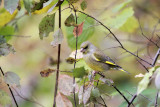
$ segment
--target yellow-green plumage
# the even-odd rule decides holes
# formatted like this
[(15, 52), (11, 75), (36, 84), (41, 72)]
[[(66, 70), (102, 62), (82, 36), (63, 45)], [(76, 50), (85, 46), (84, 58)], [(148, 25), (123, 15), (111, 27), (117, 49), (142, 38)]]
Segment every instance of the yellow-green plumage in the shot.
[(83, 53), (83, 58), (88, 66), (92, 69), (96, 71), (102, 72), (107, 71), (110, 69), (115, 69), (125, 72), (130, 73), (124, 70), (119, 66), (116, 64), (115, 63), (111, 58), (105, 55), (102, 51), (97, 48), (91, 43), (87, 41), (83, 43), (81, 45), (81, 49)]

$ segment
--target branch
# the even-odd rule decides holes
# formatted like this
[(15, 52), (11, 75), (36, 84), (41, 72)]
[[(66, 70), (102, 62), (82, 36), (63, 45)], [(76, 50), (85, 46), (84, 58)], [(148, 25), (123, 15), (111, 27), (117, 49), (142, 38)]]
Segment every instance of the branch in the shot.
[[(57, 67), (56, 78), (55, 89), (54, 96), (54, 100), (53, 107), (57, 106), (56, 105), (56, 99), (58, 87), (59, 71), (60, 59), (61, 45), (60, 43), (58, 46), (58, 58)], [(59, 5), (59, 28), (61, 28), (61, 5)], [(62, 0), (58, 0), (60, 1)]]
[(103, 102), (105, 107), (107, 107), (107, 106), (103, 98), (102, 97), (101, 95), (100, 98), (101, 98)]
[(127, 98), (122, 94), (124, 93), (121, 93), (121, 92), (116, 86), (112, 84), (111, 86), (123, 97), (128, 104), (130, 103)]
[(137, 96), (137, 94), (135, 94), (129, 102), (127, 107), (131, 107), (130, 106), (133, 102)]
[[(75, 57), (75, 61), (77, 57), (77, 53), (78, 39), (78, 25), (76, 28), (76, 46)], [(75, 107), (77, 107), (76, 101), (75, 88), (74, 86), (73, 89), (74, 101)], [(76, 10), (72, 4), (71, 5), (73, 8), (75, 13), (76, 21), (76, 25), (78, 22), (77, 17)], [(73, 77), (73, 84), (75, 84), (75, 77)], [(74, 70), (76, 66), (76, 62), (74, 62)]]
[[(121, 48), (132, 55), (138, 58), (149, 65), (152, 66), (152, 64), (143, 59), (139, 57), (133, 53), (127, 50), (122, 44), (113, 32), (106, 26), (100, 21), (95, 18), (92, 16), (84, 12), (78, 10), (76, 11), (86, 15), (91, 18), (93, 19), (99, 23), (101, 24), (99, 25), (101, 25), (105, 28), (111, 33), (109, 34), (113, 34), (112, 35), (120, 45)], [(70, 9), (74, 9), (72, 8), (70, 7)]]
[[(7, 85), (8, 87), (12, 96), (14, 101), (16, 105), (16, 107), (18, 107), (18, 104), (13, 93), (11, 88), (10, 87), (8, 83)], [(0, 68), (1, 72), (4, 77), (4, 73), (1, 67)]]
[(157, 107), (158, 103), (158, 97), (159, 91), (158, 89), (157, 94), (155, 100), (155, 106), (153, 107)]

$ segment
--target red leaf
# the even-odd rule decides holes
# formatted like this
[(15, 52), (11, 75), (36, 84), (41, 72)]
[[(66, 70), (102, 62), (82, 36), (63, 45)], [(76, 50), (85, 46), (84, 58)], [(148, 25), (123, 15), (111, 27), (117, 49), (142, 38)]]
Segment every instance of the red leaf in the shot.
[(74, 27), (73, 33), (75, 37), (81, 35), (82, 34), (84, 21), (76, 27)]

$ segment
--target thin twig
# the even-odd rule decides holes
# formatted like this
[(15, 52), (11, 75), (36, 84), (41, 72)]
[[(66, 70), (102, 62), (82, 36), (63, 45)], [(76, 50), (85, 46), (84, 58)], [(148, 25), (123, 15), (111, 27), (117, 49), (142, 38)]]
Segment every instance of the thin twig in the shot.
[[(100, 21), (98, 20), (94, 17), (84, 12), (78, 10), (76, 11), (86, 15), (91, 18), (93, 19), (99, 23), (104, 27), (111, 33), (109, 34), (113, 34), (112, 35), (120, 45), (121, 48), (132, 55), (138, 58), (144, 62), (150, 65), (151, 67), (152, 65), (152, 64), (145, 60), (139, 57), (125, 48), (116, 36), (111, 30)], [(70, 7), (70, 9), (74, 9), (72, 8)]]
[(157, 107), (158, 103), (158, 99), (159, 91), (158, 89), (155, 100), (155, 106), (153, 107)]
[(105, 107), (107, 107), (107, 106), (103, 98), (102, 97), (101, 95), (100, 98), (101, 98), (103, 102)]
[(130, 107), (131, 104), (133, 104), (133, 102), (137, 96), (137, 94), (135, 94), (129, 102), (127, 107)]
[[(55, 89), (54, 96), (54, 100), (53, 107), (57, 106), (56, 105), (56, 99), (58, 87), (59, 71), (60, 59), (61, 45), (60, 43), (58, 46), (58, 59), (57, 66), (56, 79)], [(59, 28), (61, 28), (61, 5), (59, 5)], [(62, 0), (58, 0), (60, 1)]]
[[(75, 57), (75, 61), (77, 58), (77, 54), (78, 40), (78, 26), (76, 29), (76, 46)], [(74, 86), (73, 89), (74, 101), (75, 107), (77, 107), (76, 101), (75, 88)], [(71, 5), (73, 8), (75, 13), (76, 21), (76, 25), (78, 22), (77, 17), (76, 10), (72, 4)], [(75, 77), (73, 77), (73, 84), (75, 84)], [(74, 70), (76, 66), (76, 62), (74, 62)]]
[[(10, 87), (8, 83), (7, 85), (8, 87), (12, 96), (14, 101), (16, 105), (16, 107), (18, 107), (18, 104), (13, 93), (11, 88)], [(4, 73), (1, 67), (0, 68), (1, 72), (4, 77)]]
[(121, 93), (121, 92), (116, 86), (112, 84), (111, 86), (123, 97), (128, 104), (130, 103), (126, 97), (125, 97), (123, 93)]

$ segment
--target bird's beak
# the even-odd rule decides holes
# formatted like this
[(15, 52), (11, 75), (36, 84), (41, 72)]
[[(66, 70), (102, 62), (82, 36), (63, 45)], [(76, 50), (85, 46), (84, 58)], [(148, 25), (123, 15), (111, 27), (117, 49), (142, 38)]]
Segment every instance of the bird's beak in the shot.
[(85, 50), (84, 48), (81, 48), (80, 51), (81, 52), (83, 53)]

